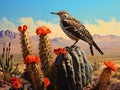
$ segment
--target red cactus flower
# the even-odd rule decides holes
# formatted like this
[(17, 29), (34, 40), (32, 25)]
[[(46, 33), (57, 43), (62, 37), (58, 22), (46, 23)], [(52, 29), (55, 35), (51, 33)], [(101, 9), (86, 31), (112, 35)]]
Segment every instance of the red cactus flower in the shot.
[(12, 84), (12, 88), (15, 88), (13, 89), (17, 90), (22, 87), (22, 85), (21, 81), (17, 78), (10, 78), (10, 83)]
[(54, 49), (54, 52), (57, 56), (61, 54), (66, 54), (66, 49), (64, 48), (56, 48), (58, 49)]
[(107, 67), (108, 68), (116, 72), (117, 72), (117, 68), (116, 68), (114, 63), (111, 61), (105, 61), (104, 63)]
[(42, 27), (38, 27), (36, 30), (36, 34), (39, 35), (45, 35), (51, 33), (51, 30), (45, 26), (40, 26)]
[(40, 60), (38, 56), (31, 55), (27, 55), (24, 61), (24, 64), (28, 65), (29, 64), (33, 63), (38, 64)]
[(22, 29), (22, 26), (18, 26), (18, 31), (22, 32), (27, 30), (27, 25), (24, 25)]
[(18, 26), (18, 31), (21, 32), (23, 31), (23, 28), (20, 26)]
[(46, 87), (50, 85), (50, 80), (48, 78), (44, 78), (44, 84)]
[(23, 28), (24, 31), (26, 31), (28, 27), (26, 26), (28, 25), (24, 25)]

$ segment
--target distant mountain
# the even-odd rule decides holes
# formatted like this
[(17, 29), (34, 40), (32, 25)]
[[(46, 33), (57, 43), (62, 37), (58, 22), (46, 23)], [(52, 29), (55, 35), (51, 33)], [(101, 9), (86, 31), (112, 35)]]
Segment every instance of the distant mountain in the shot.
[(3, 38), (14, 39), (18, 37), (18, 33), (13, 32), (10, 30), (2, 31), (4, 30), (0, 31), (0, 38)]
[[(100, 48), (106, 53), (113, 52), (117, 53), (120, 52), (120, 36), (110, 35), (103, 36), (101, 35), (96, 34), (92, 36), (94, 37), (93, 38)], [(19, 33), (16, 33), (10, 30), (6, 30), (6, 31), (1, 30), (0, 33), (0, 55), (2, 52), (2, 47), (7, 46), (9, 41), (10, 42), (11, 42), (12, 53), (17, 54), (21, 54), (21, 50), (20, 39)], [(58, 38), (51, 39), (51, 43), (53, 48), (61, 47), (70, 46), (74, 43), (74, 41), (65, 39), (61, 37), (56, 37)], [(30, 39), (32, 48), (34, 53), (38, 53), (38, 48), (39, 38), (36, 36), (31, 36)], [(81, 40), (76, 44), (79, 46), (86, 52), (90, 54), (89, 49), (89, 45)], [(95, 52), (97, 51), (95, 50), (94, 50)], [(112, 52), (111, 51), (112, 49)]]

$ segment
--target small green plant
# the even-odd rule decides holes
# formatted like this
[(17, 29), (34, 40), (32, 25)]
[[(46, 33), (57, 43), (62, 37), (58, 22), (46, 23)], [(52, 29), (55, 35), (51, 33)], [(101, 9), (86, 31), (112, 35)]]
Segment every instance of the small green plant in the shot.
[(0, 71), (3, 72), (4, 80), (9, 81), (10, 76), (13, 74), (17, 74), (19, 72), (18, 65), (17, 63), (15, 66), (13, 56), (11, 53), (11, 44), (10, 42), (8, 47), (3, 47), (3, 52), (1, 57), (0, 58), (0, 64), (1, 68)]

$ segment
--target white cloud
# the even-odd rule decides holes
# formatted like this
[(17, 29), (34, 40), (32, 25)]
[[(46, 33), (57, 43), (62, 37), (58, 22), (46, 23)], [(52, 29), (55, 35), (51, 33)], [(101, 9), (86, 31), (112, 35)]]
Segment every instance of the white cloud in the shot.
[[(50, 22), (46, 22), (41, 20), (34, 21), (32, 17), (23, 17), (18, 19), (19, 25), (27, 25), (28, 27), (28, 31), (30, 35), (35, 35), (36, 28), (40, 27), (38, 26), (44, 26), (42, 25), (46, 26), (51, 29), (52, 33), (48, 36), (50, 36), (50, 38), (61, 37), (67, 38), (67, 37), (63, 32), (60, 27), (59, 23), (54, 24)], [(98, 24), (91, 24), (91, 23), (87, 21), (85, 24), (86, 28), (90, 31), (91, 34), (97, 34), (106, 35), (111, 34), (116, 35), (120, 35), (120, 22), (118, 22), (115, 18), (111, 18), (111, 21), (106, 21), (97, 19), (96, 22)], [(0, 21), (0, 30), (5, 30), (9, 29), (17, 32), (17, 27), (19, 26), (16, 26), (14, 22), (11, 21), (6, 18), (2, 18)]]
[(35, 34), (36, 28), (40, 26), (47, 26), (49, 28), (51, 28), (49, 29), (53, 32), (49, 35), (50, 38), (61, 37), (61, 36), (65, 38), (68, 38), (66, 36), (61, 29), (59, 25), (60, 24), (54, 24), (50, 22), (47, 22), (40, 20), (35, 21), (31, 18), (33, 17), (28, 17), (26, 18), (20, 18), (19, 21), (22, 25), (26, 24), (27, 25), (29, 29), (29, 33), (32, 35), (33, 34)]
[(4, 17), (4, 19), (3, 17), (1, 21), (0, 19), (0, 30), (8, 30), (6, 29), (15, 30), (16, 28), (16, 27), (13, 22), (9, 21), (8, 19)]
[(97, 24), (91, 24), (88, 22), (85, 23), (86, 28), (93, 34), (97, 34), (106, 35), (112, 34), (110, 35), (120, 35), (120, 22), (118, 22), (115, 18), (111, 18), (111, 21), (107, 21), (107, 22), (102, 20), (98, 20), (100, 19), (96, 20)]

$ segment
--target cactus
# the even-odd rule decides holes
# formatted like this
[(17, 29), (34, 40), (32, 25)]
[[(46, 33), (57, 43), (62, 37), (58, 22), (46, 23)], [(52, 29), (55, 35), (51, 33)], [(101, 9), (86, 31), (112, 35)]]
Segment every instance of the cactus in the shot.
[(24, 59), (27, 55), (32, 53), (32, 51), (29, 38), (27, 31), (27, 26), (25, 24), (22, 29), (21, 25), (20, 27), (19, 25), (18, 29), (21, 33), (20, 34), (21, 44), (23, 56)]
[(93, 71), (95, 71), (99, 69), (100, 67), (100, 62), (99, 62), (95, 60), (92, 66), (93, 67)]
[[(3, 72), (4, 78), (4, 80), (9, 81), (10, 76), (13, 74), (17, 74), (19, 72), (18, 68), (18, 64), (14, 65), (13, 56), (11, 53), (11, 43), (9, 43), (9, 46), (5, 48), (4, 46), (3, 48), (3, 52), (1, 57), (0, 58), (0, 62), (1, 70), (0, 71)], [(14, 66), (15, 66), (15, 67), (14, 68)]]
[[(24, 62), (26, 65), (26, 69), (24, 75), (27, 75), (23, 77), (26, 79), (26, 77), (28, 81), (29, 80), (32, 85), (33, 89), (34, 90), (40, 90), (38, 89), (42, 90), (45, 90), (45, 87), (43, 82), (44, 76), (44, 75), (41, 70), (41, 66), (40, 68), (41, 65), (37, 63), (37, 65), (35, 59), (36, 61), (36, 56), (32, 55), (32, 50), (30, 44), (29, 38), (27, 32), (26, 33), (27, 27), (25, 24), (22, 29), (21, 25), (20, 27), (19, 25), (18, 29), (21, 33), (20, 32), (21, 40), (22, 51), (23, 53)], [(35, 61), (35, 63), (33, 63), (34, 61)]]
[(31, 79), (31, 83), (33, 88), (33, 90), (45, 90), (44, 83), (43, 84), (44, 79), (43, 81), (44, 77), (43, 72), (42, 73), (39, 61), (39, 57), (32, 55), (28, 55), (28, 57), (27, 55), (24, 61), (24, 63), (25, 63), (27, 68), (26, 71), (27, 72), (28, 72)]
[[(85, 54), (79, 47), (75, 46), (73, 47), (66, 47), (66, 53), (62, 54), (62, 53), (57, 56), (55, 61), (53, 65), (54, 73), (53, 75), (55, 80), (54, 81), (56, 85), (55, 86), (56, 90), (81, 90), (85, 87), (91, 83), (92, 83), (92, 68), (87, 59)], [(58, 53), (57, 48), (55, 51)]]
[(111, 74), (111, 70), (115, 71), (116, 73), (117, 69), (116, 67), (115, 69), (114, 63), (110, 62), (111, 61), (107, 61), (103, 63), (107, 66), (107, 67), (103, 69), (103, 70), (100, 76), (99, 77), (99, 78), (96, 84), (93, 88), (92, 90), (107, 90), (109, 85), (110, 85), (110, 77), (112, 73)]
[[(21, 45), (23, 57), (25, 59), (27, 55), (32, 53), (32, 49), (31, 49), (29, 37), (27, 31), (27, 27), (25, 24), (22, 28), (22, 26), (18, 26), (18, 30), (20, 33), (20, 38), (21, 44), (20, 42)], [(25, 72), (23, 73), (24, 77), (25, 78), (30, 81), (31, 81), (31, 77), (30, 79), (29, 74), (28, 72)], [(27, 67), (26, 66), (26, 68), (27, 68)], [(26, 75), (27, 75), (27, 76), (26, 77)]]
[(114, 83), (109, 86), (108, 90), (119, 90), (120, 88), (120, 81), (118, 81)]
[(36, 29), (37, 36), (38, 34), (39, 36), (39, 56), (41, 60), (42, 69), (46, 77), (47, 75), (48, 77), (49, 72), (50, 72), (53, 61), (52, 52), (51, 51), (50, 42), (47, 34), (48, 34), (52, 31), (48, 30), (50, 29), (45, 26), (43, 26)]

